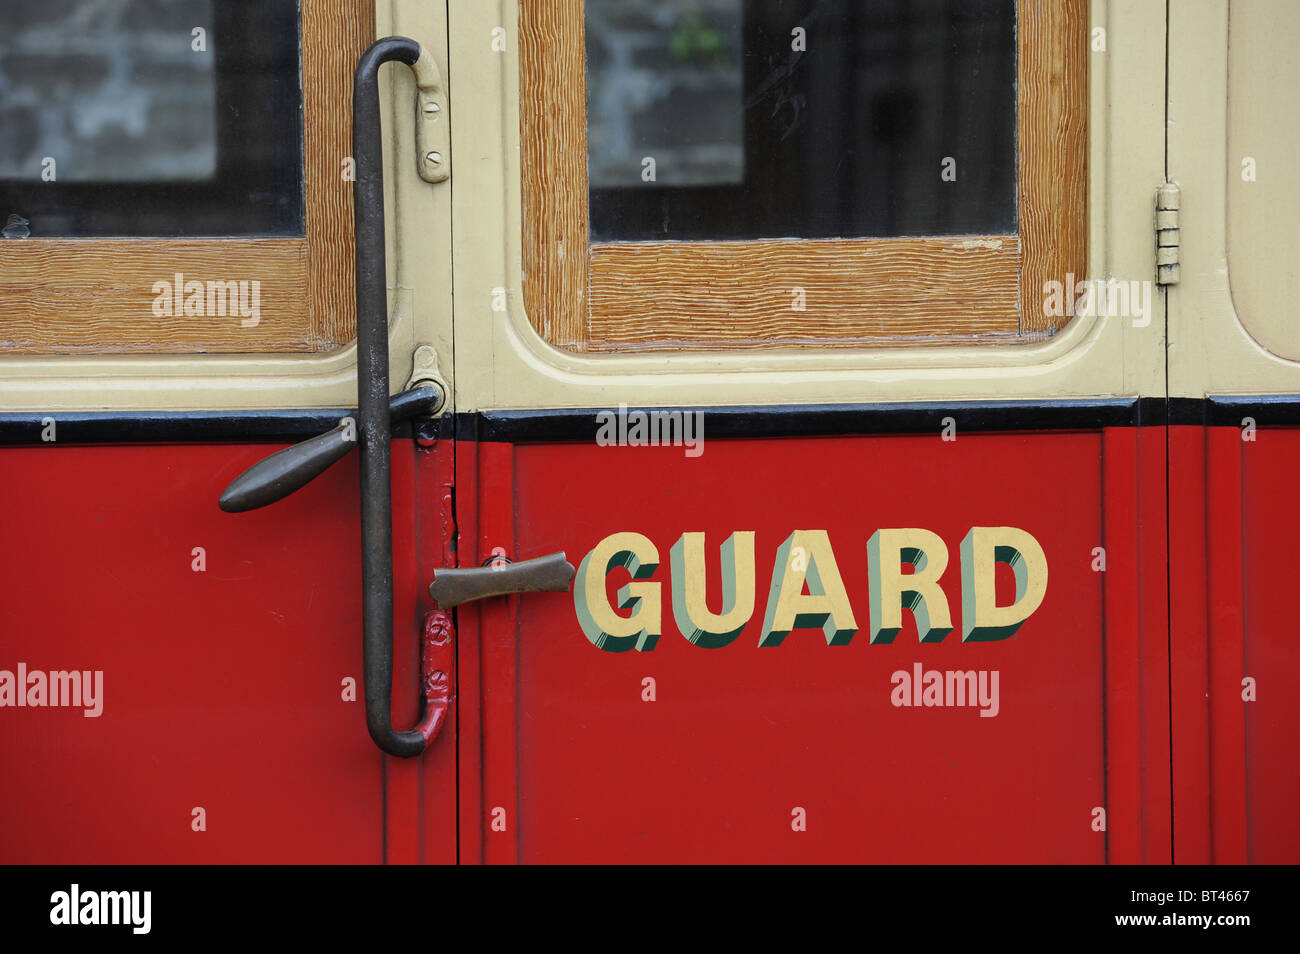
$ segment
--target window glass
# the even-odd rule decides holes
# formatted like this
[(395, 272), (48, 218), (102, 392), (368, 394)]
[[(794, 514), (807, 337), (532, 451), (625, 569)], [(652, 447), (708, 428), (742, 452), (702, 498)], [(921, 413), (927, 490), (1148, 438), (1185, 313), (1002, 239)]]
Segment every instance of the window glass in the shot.
[(6, 237), (302, 235), (304, 223), (298, 9), (296, 0), (232, 3), (219, 0), (5, 0), (0, 6), (0, 219)]
[(585, 9), (591, 235), (594, 241), (698, 239), (874, 237), (937, 234), (1006, 234), (1016, 230), (1016, 0), (657, 0), (587, 0)]

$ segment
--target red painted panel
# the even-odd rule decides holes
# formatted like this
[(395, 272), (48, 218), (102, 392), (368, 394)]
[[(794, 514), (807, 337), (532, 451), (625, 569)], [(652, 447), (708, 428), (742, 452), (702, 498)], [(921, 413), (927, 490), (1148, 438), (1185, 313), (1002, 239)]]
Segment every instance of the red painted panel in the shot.
[[(1145, 505), (1163, 508), (1160, 442), (1139, 453), (1136, 438), (1107, 439), (1096, 433), (961, 436), (956, 442), (916, 437), (712, 441), (699, 459), (685, 459), (680, 448), (525, 445), (514, 451), (515, 491), (475, 496), (480, 508), (476, 561), (514, 531), (513, 556), (522, 559), (564, 548), (574, 563), (608, 533), (644, 532), (659, 548), (665, 631), (653, 652), (608, 653), (591, 645), (576, 623), (573, 596), (537, 593), (498, 602), (517, 608), (517, 623), (483, 609), (482, 712), (505, 721), (517, 691), (517, 731), (484, 729), (482, 806), (518, 804), (508, 835), (525, 861), (1102, 861), (1108, 835), (1093, 829), (1093, 808), (1107, 806), (1104, 674), (1127, 680), (1121, 726), (1130, 726), (1141, 742), (1121, 751), (1127, 788), (1113, 805), (1118, 860), (1168, 860), (1168, 793), (1162, 684), (1163, 634), (1138, 632), (1149, 602), (1164, 600), (1158, 570), (1139, 573), (1140, 547), (1159, 546), (1162, 524), (1136, 532), (1123, 526)], [(941, 535), (951, 558), (943, 579), (956, 625), (960, 626), (960, 541), (972, 526), (1015, 526), (1033, 533), (1046, 552), (1051, 574), (1045, 602), (1015, 636), (1003, 642), (961, 643), (959, 629), (941, 643), (919, 644), (910, 612), (892, 645), (871, 645), (862, 630), (846, 645), (829, 647), (819, 629), (796, 630), (779, 646), (756, 645), (775, 551), (793, 529), (827, 529), (861, 630), (867, 629), (866, 541), (877, 528), (924, 527)], [(757, 607), (738, 640), (717, 650), (694, 646), (677, 634), (671, 611), (669, 550), (683, 531), (706, 531), (709, 593), (719, 593), (718, 545), (734, 530), (757, 531)], [(971, 708), (899, 708), (891, 704), (891, 674), (917, 662), (934, 669), (999, 670), (1001, 714), (983, 719)], [(1103, 610), (1103, 577), (1126, 578), (1112, 606)], [(1108, 549), (1108, 573), (1093, 572), (1094, 547)], [(657, 680), (657, 701), (642, 702), (643, 678)], [(796, 807), (807, 812), (807, 831), (791, 830)], [(489, 847), (495, 838), (484, 813), (479, 832)], [(999, 583), (1002, 602), (1010, 595), (1010, 569)], [(1112, 491), (1124, 503), (1103, 520)], [(1145, 831), (1164, 822), (1163, 842)], [(480, 460), (479, 480), (493, 471)]]
[[(484, 601), (472, 611), (477, 618), (482, 679), (481, 718), (481, 751), (504, 755), (483, 760), (481, 804), (470, 807), (480, 828), (481, 859), (488, 864), (514, 863), (520, 860), (518, 841), (520, 818), (517, 748), (519, 729), (518, 666), (520, 638), (529, 638), (531, 627), (521, 630), (518, 599)], [(462, 556), (462, 566), (478, 565), (495, 552), (515, 553), (516, 513), (510, 506), (515, 475), (513, 447), (489, 444), (478, 447), (480, 468), (478, 545)], [(530, 598), (526, 611), (529, 617), (536, 607)]]
[(1107, 859), (1113, 863), (1170, 863), (1171, 839), (1169, 762), (1165, 435), (1162, 428), (1114, 428), (1103, 433), (1104, 513), (1107, 565), (1104, 594), (1107, 701), (1106, 719), (1108, 816)]
[[(1300, 717), (1300, 652), (1292, 633), (1294, 557), (1292, 540), (1300, 531), (1300, 519), (1294, 508), (1278, 505), (1290, 499), (1300, 458), (1300, 430), (1262, 427), (1245, 441), (1240, 427), (1171, 427), (1170, 514), (1171, 633), (1173, 685), (1175, 859), (1180, 862), (1249, 863), (1295, 863), (1300, 860), (1300, 825), (1293, 811), (1300, 794), (1294, 763)], [(1255, 679), (1256, 700), (1244, 699), (1246, 678)]]
[[(436, 607), (427, 590), (435, 569), (456, 566), (457, 535), (453, 491), (455, 480), (455, 444), (449, 440), (416, 451), (416, 499), (414, 505), (418, 573), (402, 582), (400, 563), (394, 561), (399, 593), (409, 584), (417, 595), (414, 618), (399, 616), (395, 642), (406, 647), (404, 655), (397, 651), (397, 660), (406, 660), (405, 679), (396, 671), (394, 700), (408, 700), (409, 709), (402, 713), (402, 726), (415, 723), (419, 697), (418, 624)], [(459, 724), (456, 697), (464, 683), (463, 674), (453, 672), (452, 705), (440, 735), (418, 761), (419, 794), (416, 800), (420, 818), (417, 862), (448, 864), (457, 861), (458, 753)], [(409, 760), (387, 759), (388, 766), (400, 761), (409, 764)], [(397, 514), (403, 512), (395, 502), (395, 533)]]
[(1241, 695), (1243, 670), (1243, 609), (1242, 444), (1240, 432), (1234, 428), (1213, 427), (1206, 430), (1206, 476), (1207, 512), (1206, 569), (1208, 585), (1204, 593), (1209, 619), (1208, 703), (1211, 732), (1210, 762), (1211, 770), (1210, 799), (1213, 862), (1239, 864), (1246, 863), (1246, 818), (1245, 709)]
[[(483, 603), (463, 605), (454, 611), (457, 632), (456, 649), (458, 691), (453, 710), (460, 728), (458, 751), (458, 801), (457, 824), (459, 850), (458, 861), (467, 864), (478, 864), (483, 862), (483, 820), (482, 699), (481, 640), (480, 614)], [(464, 442), (457, 445), (455, 459), (457, 502), (455, 510), (457, 537), (456, 565), (464, 567), (477, 565), (478, 518), (484, 509), (476, 497), (483, 485), (479, 480), (479, 443)]]
[[(9, 595), (0, 609), (0, 669), (103, 670), (104, 703), (98, 719), (71, 708), (0, 708), (0, 765), (5, 775), (0, 814), (0, 862), (377, 862), (385, 857), (383, 759), (366, 734), (361, 689), (359, 537), (356, 460), (337, 465), (298, 493), (264, 510), (232, 516), (216, 509), (217, 495), (230, 479), (274, 447), (230, 446), (28, 447), (0, 450), (0, 483), (6, 494), (0, 552)], [(395, 442), (393, 471), (398, 553), (413, 554), (416, 461), (410, 442)], [(410, 558), (399, 559), (398, 630), (418, 614)], [(440, 859), (453, 859), (452, 801), (447, 801)], [(343, 701), (343, 678), (357, 680), (356, 702)], [(206, 811), (206, 831), (192, 831), (193, 808)], [(204, 548), (206, 570), (193, 570), (195, 547)], [(418, 818), (419, 795), (405, 809)]]
[(1168, 627), (1170, 635), (1172, 775), (1174, 862), (1186, 864), (1206, 864), (1212, 861), (1210, 814), (1210, 725), (1207, 701), (1209, 692), (1207, 538), (1207, 489), (1205, 456), (1206, 428), (1179, 426), (1169, 428), (1169, 552), (1170, 594)]
[[(1300, 743), (1300, 644), (1295, 625), (1296, 540), (1300, 538), (1300, 511), (1294, 506), (1296, 475), (1300, 470), (1300, 429), (1260, 429), (1253, 443), (1242, 443), (1238, 429), (1222, 428), (1224, 445), (1231, 444), (1240, 461), (1242, 548), (1241, 577), (1244, 581), (1239, 651), (1220, 671), (1223, 698), (1237, 714), (1230, 728), (1238, 733), (1223, 740), (1222, 748), (1239, 752), (1248, 795), (1245, 804), (1234, 807), (1245, 820), (1246, 856), (1251, 863), (1300, 863), (1300, 775), (1295, 766)], [(1257, 700), (1243, 703), (1241, 680), (1249, 675), (1257, 681)]]

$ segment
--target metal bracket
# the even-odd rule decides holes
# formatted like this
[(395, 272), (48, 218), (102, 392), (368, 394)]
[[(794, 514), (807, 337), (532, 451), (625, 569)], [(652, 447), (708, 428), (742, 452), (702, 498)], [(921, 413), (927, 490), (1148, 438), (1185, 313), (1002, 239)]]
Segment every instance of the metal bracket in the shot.
[(434, 610), (426, 615), (423, 627), (421, 661), (421, 684), (423, 699), (422, 717), (416, 729), (425, 740), (426, 747), (438, 736), (445, 722), (449, 708), (455, 696), (455, 660), (454, 627), (451, 616), (443, 610)]
[(449, 403), (445, 398), (450, 392), (447, 382), (440, 372), (437, 351), (432, 345), (422, 344), (417, 347), (414, 353), (412, 373), (407, 385), (407, 390), (432, 386), (438, 388), (444, 398), (436, 407), (432, 408), (428, 416), (436, 418), (442, 415)]
[(1157, 189), (1155, 214), (1157, 285), (1163, 286), (1177, 284), (1180, 278), (1180, 189), (1177, 184), (1167, 183)]
[(416, 127), (417, 166), (421, 179), (431, 183), (442, 183), (451, 176), (450, 143), (446, 93), (437, 64), (430, 53), (421, 46), (418, 59), (412, 67), (417, 83), (417, 104)]

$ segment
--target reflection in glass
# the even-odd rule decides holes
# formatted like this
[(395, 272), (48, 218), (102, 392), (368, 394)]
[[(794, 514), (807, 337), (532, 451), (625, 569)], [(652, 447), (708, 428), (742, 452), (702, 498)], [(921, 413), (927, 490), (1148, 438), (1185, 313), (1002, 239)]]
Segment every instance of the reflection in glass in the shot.
[(0, 241), (28, 237), (303, 235), (304, 217), (299, 9), (297, 0), (260, 0), (244, 3), (209, 0), (0, 0)]
[(213, 175), (217, 155), (213, 55), (193, 50), (192, 29), (211, 29), (210, 0), (181, 0), (177, 2), (103, 2), (99, 0), (5, 0), (0, 12), (0, 178), (40, 179), (44, 157), (55, 157), (57, 178), (66, 181), (174, 180), (203, 178)]
[(711, 0), (655, 5), (589, 0), (586, 6), (589, 180), (592, 187), (617, 187), (641, 179), (643, 157), (654, 155), (657, 162), (657, 183), (672, 186), (741, 183), (744, 176), (740, 0)]
[(658, 0), (586, 0), (589, 171), (593, 241), (1013, 233), (1016, 225), (1015, 0)]

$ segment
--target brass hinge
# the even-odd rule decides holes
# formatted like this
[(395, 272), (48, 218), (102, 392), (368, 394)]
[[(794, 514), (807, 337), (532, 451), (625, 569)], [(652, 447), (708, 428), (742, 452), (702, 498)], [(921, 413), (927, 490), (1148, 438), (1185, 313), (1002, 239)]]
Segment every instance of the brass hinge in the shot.
[(1162, 286), (1178, 284), (1180, 276), (1180, 229), (1179, 225), (1180, 189), (1177, 184), (1167, 183), (1157, 189), (1155, 216), (1156, 242), (1157, 284)]

